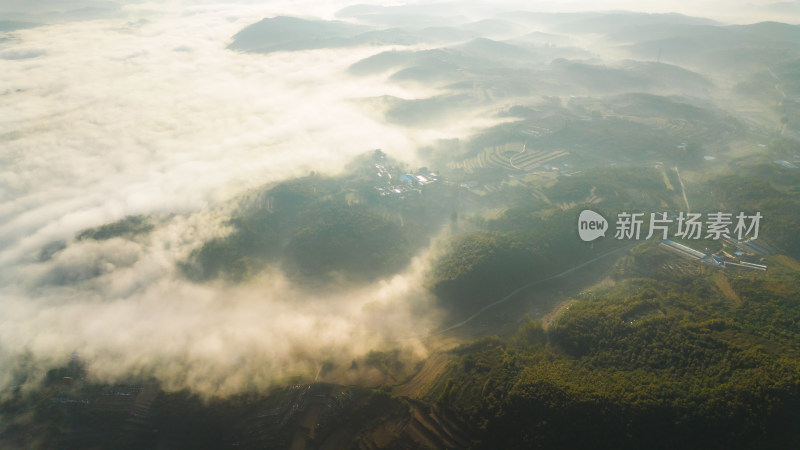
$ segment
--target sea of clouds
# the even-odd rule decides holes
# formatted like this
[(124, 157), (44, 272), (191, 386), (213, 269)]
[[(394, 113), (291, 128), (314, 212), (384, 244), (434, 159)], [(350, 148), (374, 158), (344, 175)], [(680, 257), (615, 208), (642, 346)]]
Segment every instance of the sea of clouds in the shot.
[[(222, 393), (265, 386), (282, 376), (316, 372), (322, 361), (346, 363), (401, 337), (419, 335), (435, 325), (424, 304), (430, 300), (421, 287), (424, 256), (404, 272), (369, 285), (314, 296), (293, 286), (277, 271), (269, 271), (243, 284), (194, 284), (182, 277), (175, 265), (206, 240), (226, 233), (225, 222), (236, 197), (258, 186), (311, 172), (336, 173), (354, 156), (378, 148), (413, 164), (418, 147), (439, 139), (465, 135), (486, 120), (464, 120), (434, 129), (410, 129), (386, 125), (382, 114), (357, 100), (385, 95), (416, 99), (433, 94), (423, 88), (412, 90), (388, 84), (383, 77), (353, 79), (345, 73), (348, 65), (387, 48), (338, 49), (264, 55), (233, 52), (225, 48), (240, 29), (265, 17), (286, 13), (289, 4), (260, 5), (176, 3), (122, 5), (103, 18), (67, 21), (8, 33), (0, 46), (0, 300), (0, 386), (18, 383), (22, 366), (35, 378), (51, 367), (65, 364), (75, 351), (94, 379), (112, 382), (133, 375), (154, 376), (168, 387)], [(134, 239), (74, 240), (79, 231), (139, 214), (161, 217), (154, 232)], [(402, 343), (403, 350), (419, 359), (426, 351), (412, 340)], [(45, 258), (41, 250), (56, 241), (67, 247)]]

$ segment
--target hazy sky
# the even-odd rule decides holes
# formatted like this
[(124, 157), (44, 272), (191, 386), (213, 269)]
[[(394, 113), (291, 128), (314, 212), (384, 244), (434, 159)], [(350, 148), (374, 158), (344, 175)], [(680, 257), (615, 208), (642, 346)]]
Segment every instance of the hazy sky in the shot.
[(725, 22), (738, 23), (751, 23), (756, 21), (769, 20), (796, 23), (800, 20), (800, 0), (739, 0), (735, 1), (713, 0), (680, 0), (656, 1), (606, 0), (602, 1), (580, 0), (556, 0), (531, 2), (522, 0), (484, 1), (477, 0), (449, 2), (433, 1), (414, 1), (408, 2), (384, 1), (359, 2), (335, 0), (272, 0), (267, 2), (254, 0), (233, 0), (229, 1), (211, 0), (165, 0), (159, 1), (137, 0), (132, 1), (98, 0), (2, 0), (0, 4), (0, 11), (32, 14), (55, 11), (62, 12), (87, 8), (98, 9), (109, 9), (162, 11), (166, 8), (192, 8), (200, 6), (236, 5), (248, 7), (253, 11), (275, 14), (306, 14), (330, 18), (336, 10), (351, 4), (372, 4), (392, 6), (402, 4), (412, 4), (451, 3), (453, 11), (472, 9), (491, 12), (501, 8), (546, 11), (628, 10), (655, 13), (678, 12), (682, 14), (704, 16)]
[[(106, 2), (1, 0), (3, 16), (48, 22), (52, 25), (10, 32), (0, 42), (0, 371), (0, 386), (8, 384), (24, 358), (40, 369), (65, 362), (71, 352), (78, 351), (98, 378), (111, 379), (127, 372), (153, 373), (171, 387), (187, 386), (204, 391), (228, 391), (269, 383), (274, 377), (305, 370), (332, 355), (346, 361), (399, 336), (417, 336), (436, 326), (434, 312), (420, 287), (426, 256), (405, 272), (358, 289), (311, 299), (272, 271), (242, 286), (192, 285), (177, 275), (174, 265), (205, 240), (225, 233), (226, 202), (247, 190), (313, 170), (334, 172), (353, 156), (377, 148), (414, 164), (418, 148), (441, 138), (462, 138), (496, 120), (477, 111), (433, 128), (412, 129), (389, 125), (360, 99), (388, 95), (410, 99), (434, 95), (433, 89), (399, 87), (382, 77), (352, 78), (344, 74), (348, 65), (386, 48), (340, 49), (264, 55), (239, 54), (225, 49), (233, 35), (248, 25), (275, 14), (296, 14), (329, 18), (347, 2), (289, 1), (259, 2), (175, 1)], [(782, 19), (777, 11), (797, 11), (797, 2), (780, 7), (754, 6), (753, 2), (571, 2), (519, 2), (528, 9), (565, 10), (633, 8), (709, 15), (720, 20)], [(135, 241), (73, 242), (76, 232), (133, 215), (174, 213), (151, 235)], [(497, 11), (495, 3), (474, 2), (451, 9), (477, 18)], [(71, 245), (46, 262), (39, 259), (43, 245), (62, 240)], [(419, 356), (426, 352), (417, 342), (407, 341), (408, 351)]]

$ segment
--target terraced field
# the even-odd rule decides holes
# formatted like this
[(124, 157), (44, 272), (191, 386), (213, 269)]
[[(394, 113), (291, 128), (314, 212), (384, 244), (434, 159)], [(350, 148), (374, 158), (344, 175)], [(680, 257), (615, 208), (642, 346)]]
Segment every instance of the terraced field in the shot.
[(502, 147), (494, 147), (485, 149), (480, 153), (473, 157), (449, 164), (449, 169), (461, 169), (470, 172), (480, 169), (492, 167), (505, 169), (511, 171), (518, 171), (531, 172), (550, 162), (566, 156), (570, 155), (569, 151), (559, 150), (549, 152), (528, 150), (523, 146), (522, 151), (509, 150), (510, 144)]

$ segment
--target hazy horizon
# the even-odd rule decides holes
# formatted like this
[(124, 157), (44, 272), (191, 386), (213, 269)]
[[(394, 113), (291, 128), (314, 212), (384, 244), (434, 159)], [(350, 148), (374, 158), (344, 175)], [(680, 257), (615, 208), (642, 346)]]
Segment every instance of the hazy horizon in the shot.
[(534, 3), (511, 0), (491, 2), (477, 0), (456, 2), (430, 1), (397, 2), (391, 1), (355, 2), (345, 0), (323, 1), (272, 1), (267, 4), (255, 1), (180, 0), (154, 3), (146, 1), (86, 0), (70, 2), (68, 6), (57, 0), (40, 0), (34, 3), (18, 0), (6, 0), (0, 4), (0, 11), (12, 20), (34, 20), (38, 17), (45, 18), (44, 23), (78, 20), (82, 18), (122, 18), (168, 11), (176, 12), (197, 9), (225, 8), (237, 14), (245, 12), (255, 15), (289, 15), (333, 19), (338, 11), (351, 5), (375, 5), (390, 7), (417, 5), (422, 10), (442, 12), (441, 5), (457, 5), (445, 7), (449, 14), (462, 14), (475, 17), (484, 17), (502, 10), (510, 11), (515, 10), (541, 12), (603, 12), (626, 11), (649, 13), (677, 13), (689, 16), (704, 17), (730, 24), (749, 24), (764, 21), (772, 21), (797, 24), (800, 20), (800, 1), (749, 1), (725, 2), (717, 0), (695, 1), (686, 0), (642, 3), (625, 0), (594, 2), (579, 0), (542, 1)]

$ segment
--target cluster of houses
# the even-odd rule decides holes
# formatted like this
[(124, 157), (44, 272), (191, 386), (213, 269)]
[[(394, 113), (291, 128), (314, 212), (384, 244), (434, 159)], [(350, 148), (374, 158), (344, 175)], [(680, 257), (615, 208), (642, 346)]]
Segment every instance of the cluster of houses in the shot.
[(377, 171), (377, 178), (385, 180), (385, 184), (373, 186), (380, 197), (395, 197), (404, 198), (408, 195), (413, 194), (421, 194), (423, 187), (440, 182), (438, 175), (434, 173), (419, 171), (415, 174), (405, 173), (397, 177), (393, 177), (390, 169), (387, 169), (384, 165), (376, 163), (374, 166)]
[(748, 261), (744, 260), (771, 254), (771, 251), (763, 245), (753, 240), (739, 241), (732, 239), (725, 239), (723, 242), (723, 249), (717, 253), (711, 253), (707, 247), (703, 252), (694, 249), (669, 239), (663, 239), (660, 246), (672, 252), (689, 259), (706, 263), (722, 268), (733, 267), (752, 270), (766, 271), (768, 266)]

